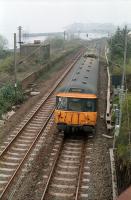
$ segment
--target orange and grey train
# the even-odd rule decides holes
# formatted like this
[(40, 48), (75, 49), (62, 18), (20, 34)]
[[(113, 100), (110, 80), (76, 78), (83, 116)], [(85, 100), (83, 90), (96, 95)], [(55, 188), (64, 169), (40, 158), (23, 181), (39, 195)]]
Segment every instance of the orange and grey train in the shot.
[(72, 80), (68, 80), (66, 84), (58, 90), (56, 97), (55, 121), (55, 122), (57, 126), (58, 130), (66, 132), (68, 132), (72, 130), (83, 130), (87, 132), (89, 131), (94, 132), (95, 130), (96, 125), (97, 121), (97, 111), (98, 89), (97, 87), (98, 83), (98, 73), (99, 63), (98, 58), (96, 55), (92, 54), (88, 54), (86, 53), (81, 59), (81, 63), (77, 66), (74, 72), (72, 77), (69, 78)]

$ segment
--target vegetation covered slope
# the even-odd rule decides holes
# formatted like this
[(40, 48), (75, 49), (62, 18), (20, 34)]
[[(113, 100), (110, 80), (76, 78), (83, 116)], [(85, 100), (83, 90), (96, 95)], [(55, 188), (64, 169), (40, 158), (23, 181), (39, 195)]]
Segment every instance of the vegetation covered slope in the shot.
[[(123, 88), (127, 91), (125, 93), (125, 97), (123, 98), (122, 107), (122, 117), (120, 126), (120, 130), (119, 134), (116, 138), (116, 162), (117, 170), (118, 186), (119, 192), (123, 191), (126, 188), (131, 184), (131, 119), (131, 93), (127, 92), (130, 90), (131, 92), (130, 84), (128, 84), (127, 79), (127, 75), (131, 74), (131, 38), (128, 34), (127, 37), (127, 51), (126, 58), (127, 56), (126, 63), (126, 73), (125, 88)], [(110, 53), (110, 59), (112, 75), (117, 74), (122, 75), (123, 70), (122, 70), (124, 54), (125, 38), (125, 29), (120, 30), (120, 28), (118, 28), (115, 34), (111, 37), (109, 41)], [(119, 108), (120, 107), (119, 102), (119, 96), (118, 96), (114, 98), (118, 100), (113, 102), (116, 104), (117, 103)], [(115, 65), (119, 66), (121, 67), (116, 67)]]
[[(62, 38), (48, 38), (45, 42), (49, 43), (50, 41), (51, 51), (51, 55), (49, 60), (41, 59), (39, 59), (36, 55), (32, 54), (28, 59), (25, 57), (20, 57), (19, 53), (18, 51), (16, 56), (17, 64), (17, 81), (18, 85), (17, 90), (17, 96), (15, 91), (14, 82), (14, 78), (15, 80), (14, 73), (14, 59), (13, 52), (8, 50), (6, 47), (7, 41), (1, 35), (0, 40), (0, 56), (1, 54), (0, 61), (0, 118), (2, 118), (2, 114), (7, 112), (7, 111), (11, 110), (12, 106), (18, 103), (22, 103), (25, 98), (24, 98), (20, 84), (21, 83), (19, 82), (32, 73), (46, 67), (48, 69), (46, 71), (50, 69), (49, 65), (53, 65), (53, 70), (54, 68), (55, 63), (57, 63), (69, 54), (74, 53), (72, 52), (77, 51), (80, 46), (81, 46), (80, 41), (76, 41), (74, 40), (70, 41), (66, 41)], [(49, 66), (45, 67), (48, 63)], [(45, 71), (44, 69), (44, 73), (45, 75)]]

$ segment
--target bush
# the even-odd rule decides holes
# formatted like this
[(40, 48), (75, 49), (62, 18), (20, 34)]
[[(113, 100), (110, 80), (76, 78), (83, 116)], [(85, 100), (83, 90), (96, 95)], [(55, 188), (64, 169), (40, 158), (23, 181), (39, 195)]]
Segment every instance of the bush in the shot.
[(0, 59), (5, 59), (6, 57), (11, 55), (11, 52), (8, 50), (1, 50), (0, 53)]
[[(131, 146), (129, 146), (129, 136), (131, 128), (131, 125), (129, 121), (129, 127), (128, 126), (128, 115), (129, 113), (129, 120), (131, 119), (131, 96), (130, 92), (127, 96), (127, 98), (123, 103), (122, 114), (122, 118), (120, 132), (118, 138), (117, 136), (116, 144), (117, 148), (117, 152), (120, 158), (123, 158), (121, 159), (129, 161), (130, 155), (129, 155), (131, 150)], [(127, 99), (128, 100), (128, 114), (127, 112)]]
[(2, 71), (7, 72), (11, 74), (14, 73), (14, 68), (13, 70), (14, 66), (13, 56), (9, 56), (3, 60), (0, 64), (0, 71)]
[(8, 111), (12, 108), (12, 106), (16, 104), (21, 103), (24, 101), (24, 96), (22, 92), (21, 86), (18, 83), (17, 92), (17, 98), (16, 100), (15, 90), (14, 86), (10, 84), (8, 84), (4, 86), (0, 89), (0, 118), (2, 114)]

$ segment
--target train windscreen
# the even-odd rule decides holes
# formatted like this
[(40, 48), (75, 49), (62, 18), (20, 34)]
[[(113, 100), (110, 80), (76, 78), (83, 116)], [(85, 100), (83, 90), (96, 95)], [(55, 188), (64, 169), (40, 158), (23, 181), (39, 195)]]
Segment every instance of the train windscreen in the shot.
[(73, 98), (57, 97), (57, 109), (62, 110), (72, 111), (83, 112), (96, 112), (97, 109), (96, 102), (98, 100), (94, 99), (89, 99), (77, 98)]

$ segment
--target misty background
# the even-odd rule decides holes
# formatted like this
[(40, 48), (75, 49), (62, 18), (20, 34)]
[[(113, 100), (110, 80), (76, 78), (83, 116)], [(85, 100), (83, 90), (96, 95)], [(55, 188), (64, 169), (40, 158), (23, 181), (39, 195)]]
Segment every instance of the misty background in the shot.
[[(62, 32), (66, 30), (75, 31), (86, 32), (89, 34), (89, 38), (94, 37), (99, 37), (104, 34), (106, 37), (111, 31), (111, 33), (115, 30), (118, 25), (123, 27), (126, 23), (130, 28), (131, 18), (131, 14), (130, 10), (131, 6), (131, 2), (128, 0), (67, 0), (23, 0), (0, 0), (0, 33), (7, 38), (9, 44), (9, 48), (13, 46), (13, 33), (17, 31), (18, 26), (23, 26), (23, 32), (32, 33), (58, 32)], [(94, 33), (94, 35), (90, 35)]]

